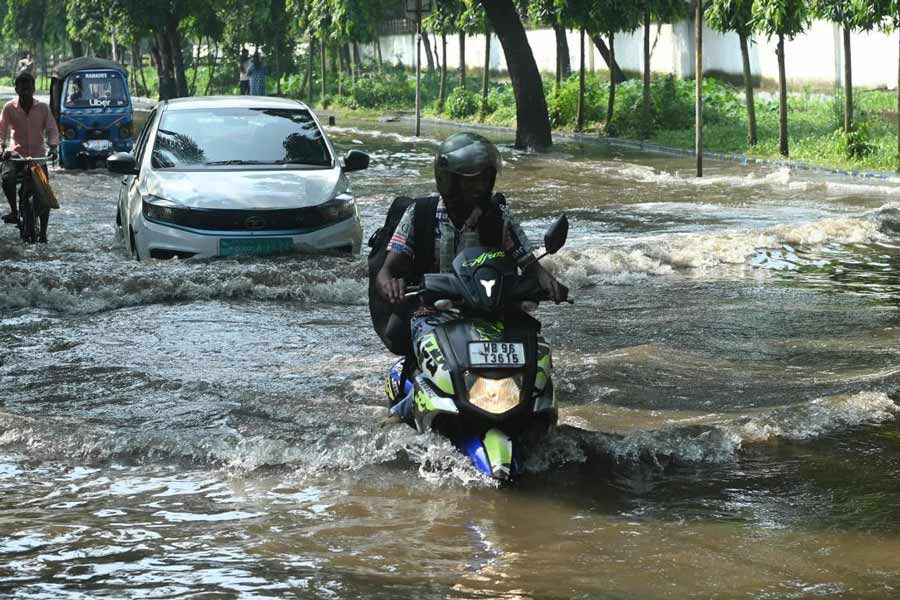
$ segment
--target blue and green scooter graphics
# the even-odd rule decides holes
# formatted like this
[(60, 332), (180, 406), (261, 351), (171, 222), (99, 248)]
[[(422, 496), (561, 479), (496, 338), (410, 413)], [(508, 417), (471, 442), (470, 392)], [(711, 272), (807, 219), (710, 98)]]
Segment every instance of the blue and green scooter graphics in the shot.
[(475, 435), (461, 444), (463, 450), (479, 471), (495, 479), (506, 480), (515, 475), (512, 440), (504, 432), (492, 428), (486, 432), (482, 439)]
[(429, 430), (432, 422), (437, 415), (442, 413), (451, 414), (458, 414), (458, 409), (453, 399), (441, 395), (436, 387), (421, 375), (417, 375), (414, 380), (413, 416), (417, 430), (421, 433)]
[(427, 374), (430, 380), (442, 393), (451, 396), (455, 393), (451, 375), (447, 367), (446, 361), (435, 334), (430, 333), (419, 340), (416, 347), (416, 357), (419, 365), (423, 372)]

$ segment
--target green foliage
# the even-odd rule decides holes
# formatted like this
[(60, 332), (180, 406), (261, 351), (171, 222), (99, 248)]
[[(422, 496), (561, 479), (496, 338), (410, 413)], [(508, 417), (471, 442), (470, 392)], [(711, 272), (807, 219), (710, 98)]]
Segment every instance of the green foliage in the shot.
[(356, 83), (349, 86), (349, 108), (384, 108), (392, 106), (401, 106), (415, 103), (415, 89), (404, 70), (396, 67), (386, 67), (382, 72), (375, 71), (364, 73), (357, 77)]
[(724, 33), (731, 31), (748, 36), (752, 33), (753, 0), (711, 0), (705, 12), (705, 20), (712, 29)]
[[(552, 89), (547, 99), (548, 109), (552, 127), (570, 127), (575, 125), (577, 118), (577, 111), (579, 92), (579, 74), (575, 73), (562, 82), (558, 89)], [(584, 103), (585, 113), (584, 118), (586, 123), (597, 122), (605, 118), (606, 88), (605, 84), (593, 73), (586, 73), (585, 80), (585, 92)]]
[(474, 116), (479, 113), (481, 102), (480, 94), (469, 91), (461, 87), (456, 87), (449, 94), (446, 101), (446, 109), (450, 118), (457, 119), (463, 119)]
[(870, 142), (870, 136), (868, 128), (865, 123), (860, 123), (853, 128), (849, 133), (843, 131), (843, 127), (836, 128), (832, 135), (832, 142), (835, 148), (848, 159), (862, 159), (868, 157), (874, 152), (875, 148)]
[(753, 21), (754, 29), (764, 34), (770, 38), (778, 35), (782, 35), (790, 39), (804, 31), (809, 23), (808, 3), (804, 0), (753, 0)]
[(845, 27), (853, 28), (857, 20), (854, 7), (851, 0), (811, 0), (809, 3), (809, 12), (812, 17), (834, 22), (840, 24)]

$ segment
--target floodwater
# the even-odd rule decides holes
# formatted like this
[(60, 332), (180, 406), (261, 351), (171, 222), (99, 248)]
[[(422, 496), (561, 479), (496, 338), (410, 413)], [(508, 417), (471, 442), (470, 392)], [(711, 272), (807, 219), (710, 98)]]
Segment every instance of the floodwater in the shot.
[[(534, 241), (563, 210), (571, 221), (570, 242), (546, 265), (573, 289), (576, 305), (543, 305), (537, 314), (554, 349), (561, 426), (530, 459), (523, 480), (501, 487), (477, 474), (443, 439), (399, 425), (378, 426), (386, 411), (380, 378), (392, 360), (369, 328), (364, 258), (293, 257), (137, 262), (128, 259), (114, 228), (116, 177), (100, 171), (51, 173), (63, 207), (53, 213), (49, 245), (24, 248), (9, 225), (0, 232), (0, 593), (20, 598), (229, 598), (426, 599), (887, 598), (900, 596), (900, 437), (895, 400), (900, 392), (900, 182), (845, 179), (779, 169), (708, 163), (702, 181), (691, 177), (691, 160), (561, 143), (548, 155), (521, 155), (499, 136), (506, 163), (498, 183)], [(378, 226), (393, 195), (429, 192), (431, 154), (447, 131), (426, 127), (420, 140), (411, 139), (405, 123), (341, 123), (330, 131), (341, 152), (356, 147), (372, 153), (372, 168), (352, 176), (367, 237)]]

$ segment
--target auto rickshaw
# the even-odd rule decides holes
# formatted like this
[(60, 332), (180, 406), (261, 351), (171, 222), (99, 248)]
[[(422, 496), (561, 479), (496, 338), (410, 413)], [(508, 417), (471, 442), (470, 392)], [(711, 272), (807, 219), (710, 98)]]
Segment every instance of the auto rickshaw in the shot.
[(127, 81), (127, 73), (121, 65), (113, 61), (92, 57), (81, 57), (56, 65), (52, 71), (50, 95), (50, 106), (60, 130), (61, 138), (59, 157), (60, 165), (65, 168), (87, 168), (102, 164), (109, 155), (116, 152), (128, 152), (132, 150), (133, 120), (132, 104)]

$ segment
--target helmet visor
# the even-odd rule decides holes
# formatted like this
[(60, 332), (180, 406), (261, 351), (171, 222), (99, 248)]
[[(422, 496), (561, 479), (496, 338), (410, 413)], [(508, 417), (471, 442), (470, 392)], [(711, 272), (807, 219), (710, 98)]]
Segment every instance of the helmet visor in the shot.
[(493, 144), (477, 141), (454, 148), (449, 148), (441, 154), (439, 161), (444, 169), (451, 173), (464, 176), (472, 176), (480, 174), (492, 167), (497, 174), (501, 170), (502, 163), (499, 152)]

